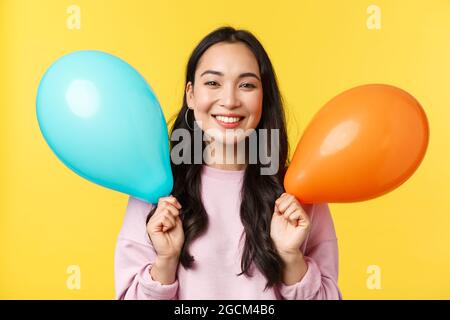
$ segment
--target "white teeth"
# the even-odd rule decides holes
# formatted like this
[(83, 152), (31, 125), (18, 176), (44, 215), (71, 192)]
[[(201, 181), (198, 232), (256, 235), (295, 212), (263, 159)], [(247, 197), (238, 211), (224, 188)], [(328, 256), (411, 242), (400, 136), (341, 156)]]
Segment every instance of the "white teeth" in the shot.
[(217, 119), (223, 122), (230, 123), (234, 123), (239, 121), (241, 119), (238, 117), (230, 117), (220, 116), (216, 116)]

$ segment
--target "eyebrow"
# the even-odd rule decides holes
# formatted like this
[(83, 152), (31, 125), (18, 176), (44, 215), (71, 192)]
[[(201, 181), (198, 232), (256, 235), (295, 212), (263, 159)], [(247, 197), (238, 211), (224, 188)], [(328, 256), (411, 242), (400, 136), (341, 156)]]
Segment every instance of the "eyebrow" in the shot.
[[(206, 70), (199, 76), (201, 77), (206, 74), (212, 74), (220, 76), (224, 76), (224, 74), (222, 72), (213, 70)], [(241, 74), (237, 77), (240, 78), (249, 77), (253, 77), (259, 80), (260, 82), (260, 78), (254, 73), (250, 72), (246, 72)]]

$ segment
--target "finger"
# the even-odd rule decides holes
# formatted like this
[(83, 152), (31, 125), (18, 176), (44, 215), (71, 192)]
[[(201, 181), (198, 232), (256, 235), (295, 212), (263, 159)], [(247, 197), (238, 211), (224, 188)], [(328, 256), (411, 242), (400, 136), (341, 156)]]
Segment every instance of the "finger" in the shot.
[(163, 203), (169, 203), (177, 207), (179, 208), (177, 209), (181, 209), (181, 205), (175, 197), (171, 196), (167, 197), (164, 197), (160, 198), (158, 202), (158, 206)]
[(169, 215), (166, 215), (161, 218), (160, 223), (163, 227), (163, 231), (169, 230), (175, 227), (176, 223), (175, 218)]
[(171, 229), (171, 225), (170, 221), (164, 218), (160, 220), (162, 221), (158, 221), (157, 225), (157, 229), (163, 231), (161, 232), (165, 232)]
[(297, 220), (301, 220), (302, 218), (302, 213), (297, 210), (295, 211), (289, 215), (288, 220), (293, 222)]
[(181, 229), (183, 225), (182, 224), (182, 220), (178, 217), (173, 217), (174, 220), (173, 225), (170, 229), (172, 228), (181, 227)]
[(310, 220), (308, 214), (303, 210), (299, 210), (301, 211), (298, 211), (294, 214), (298, 214), (298, 219), (297, 217), (298, 225), (300, 225), (306, 226), (310, 225)]
[(281, 194), (275, 202), (276, 205), (278, 206), (282, 201), (287, 194), (288, 193), (285, 193)]
[(168, 210), (170, 211), (168, 212), (174, 216), (178, 216), (179, 215), (179, 211), (172, 203), (166, 202), (162, 202), (162, 204), (158, 207), (161, 213), (165, 211), (163, 210)]
[(291, 205), (291, 203), (295, 201), (295, 200), (292, 196), (288, 195), (286, 195), (282, 200), (278, 206), (278, 208), (283, 214), (287, 208)]
[(165, 203), (169, 203), (173, 205), (178, 207), (179, 205), (177, 199), (172, 196), (168, 196), (170, 197), (163, 197), (158, 200), (158, 206), (163, 205)]
[(181, 203), (178, 201), (178, 199), (171, 195), (170, 198), (175, 200), (175, 206), (179, 209), (183, 208), (182, 207)]
[(281, 213), (277, 210), (274, 210), (272, 217), (272, 219), (279, 217), (282, 217)]
[(311, 221), (308, 214), (304, 211), (303, 210), (300, 214), (300, 218), (299, 223), (305, 223), (309, 225), (311, 225)]
[(170, 204), (168, 204), (165, 208), (168, 210), (171, 215), (175, 217), (179, 216), (180, 212), (174, 205)]
[(297, 204), (294, 202), (292, 202), (286, 209), (283, 214), (284, 218), (288, 219), (290, 215), (299, 210)]
[(278, 198), (275, 202), (275, 209), (279, 212), (281, 213), (280, 209), (279, 211), (279, 206), (281, 203), (281, 198)]
[(281, 213), (278, 208), (277, 204), (275, 204), (274, 207), (274, 212), (273, 210), (274, 215), (280, 215)]

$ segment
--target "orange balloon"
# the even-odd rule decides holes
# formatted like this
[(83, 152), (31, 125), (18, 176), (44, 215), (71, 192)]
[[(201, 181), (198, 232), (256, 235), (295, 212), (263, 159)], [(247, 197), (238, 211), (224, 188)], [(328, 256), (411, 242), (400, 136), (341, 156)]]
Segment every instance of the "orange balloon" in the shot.
[(429, 138), (429, 127), (425, 112), (415, 98), (401, 89), (389, 85), (379, 84), (372, 84), (355, 87), (342, 93), (331, 100), (317, 113), (306, 129), (298, 144), (284, 180), (286, 192), (294, 195), (303, 203), (340, 202), (352, 202), (368, 200), (382, 195), (398, 187), (412, 175), (420, 164), (425, 154)]

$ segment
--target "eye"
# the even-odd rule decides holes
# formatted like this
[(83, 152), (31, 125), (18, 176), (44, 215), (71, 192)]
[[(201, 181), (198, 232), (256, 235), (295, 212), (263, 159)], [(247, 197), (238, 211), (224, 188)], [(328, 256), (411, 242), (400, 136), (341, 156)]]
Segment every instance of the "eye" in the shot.
[(249, 83), (245, 83), (241, 85), (245, 88), (255, 88), (257, 87), (253, 84)]
[(210, 86), (214, 86), (218, 85), (218, 83), (214, 81), (209, 81), (205, 83), (205, 85)]

